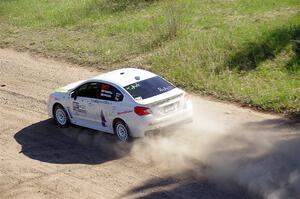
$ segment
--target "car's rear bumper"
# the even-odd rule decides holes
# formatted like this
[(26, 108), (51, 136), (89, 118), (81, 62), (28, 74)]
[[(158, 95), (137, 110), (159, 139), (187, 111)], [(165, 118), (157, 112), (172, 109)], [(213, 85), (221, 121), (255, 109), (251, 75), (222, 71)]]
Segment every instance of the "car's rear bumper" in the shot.
[(188, 119), (178, 122), (170, 124), (170, 125), (165, 126), (150, 130), (144, 132), (144, 136), (155, 134), (163, 132), (166, 132), (171, 130), (178, 129), (176, 128), (182, 125), (188, 124), (193, 122), (193, 119), (192, 118), (188, 118)]
[(137, 119), (134, 124), (129, 124), (130, 131), (132, 137), (143, 137), (150, 132), (159, 130), (164, 128), (178, 126), (176, 125), (181, 125), (189, 123), (193, 121), (193, 115), (192, 106), (190, 103), (187, 107), (181, 110), (167, 116), (159, 118), (157, 118), (154, 116), (152, 116), (141, 118), (137, 122)]

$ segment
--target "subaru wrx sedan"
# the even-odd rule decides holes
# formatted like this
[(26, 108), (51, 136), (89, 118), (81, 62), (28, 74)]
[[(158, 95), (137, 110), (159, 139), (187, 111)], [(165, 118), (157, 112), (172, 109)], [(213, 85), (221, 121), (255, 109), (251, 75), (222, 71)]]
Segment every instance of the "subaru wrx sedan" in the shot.
[(187, 93), (181, 89), (176, 87), (163, 78), (151, 72), (134, 68), (124, 68), (99, 75), (91, 79), (75, 82), (55, 90), (50, 96), (48, 102), (48, 113), (54, 119), (59, 127), (67, 127), (70, 123), (81, 126), (108, 133), (115, 134), (119, 140), (126, 141), (132, 137), (142, 137), (146, 134), (162, 128), (186, 123), (192, 121), (192, 104)]

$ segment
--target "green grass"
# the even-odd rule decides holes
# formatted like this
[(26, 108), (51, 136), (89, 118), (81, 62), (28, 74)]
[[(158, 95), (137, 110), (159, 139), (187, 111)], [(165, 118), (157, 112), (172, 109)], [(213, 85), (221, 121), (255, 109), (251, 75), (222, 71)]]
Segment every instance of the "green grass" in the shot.
[(55, 57), (62, 58), (74, 63), (88, 65), (105, 69), (110, 69), (132, 64), (147, 68), (164, 76), (176, 84), (187, 89), (220, 98), (277, 112), (300, 113), (300, 37), (300, 0), (294, 0), (213, 0), (84, 0), (1, 0), (0, 5), (0, 46), (32, 51)]

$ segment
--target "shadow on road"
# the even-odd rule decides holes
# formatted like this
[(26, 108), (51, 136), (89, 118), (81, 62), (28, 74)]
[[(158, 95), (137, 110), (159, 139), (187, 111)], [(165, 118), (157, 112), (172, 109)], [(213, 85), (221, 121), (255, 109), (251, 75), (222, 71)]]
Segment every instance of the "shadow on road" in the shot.
[(262, 132), (266, 132), (266, 130), (268, 134), (282, 134), (282, 133), (286, 134), (290, 131), (295, 132), (299, 132), (296, 130), (300, 130), (300, 120), (296, 116), (294, 117), (287, 118), (267, 119), (262, 121), (256, 122), (248, 122), (243, 125), (243, 128), (245, 128), (254, 132), (260, 131)]
[[(250, 198), (246, 190), (239, 186), (231, 184), (231, 189), (224, 189), (219, 185), (201, 177), (197, 178), (195, 177), (195, 173), (191, 171), (192, 172), (186, 172), (180, 175), (176, 176), (171, 176), (161, 179), (152, 179), (146, 182), (141, 186), (135, 188), (126, 193), (132, 196), (135, 194), (158, 188), (161, 190), (157, 191), (152, 191), (148, 194), (136, 198), (143, 199), (153, 199), (151, 198), (160, 199), (164, 199), (168, 198), (173, 199), (183, 199), (187, 198), (192, 199), (237, 199), (246, 199)], [(174, 187), (170, 189), (170, 187)]]
[(72, 125), (68, 128), (63, 129), (56, 126), (54, 122), (50, 119), (49, 119), (31, 125), (17, 132), (14, 137), (17, 142), (22, 146), (21, 153), (33, 159), (49, 163), (64, 164), (80, 163), (83, 164), (98, 164), (115, 159), (119, 158), (127, 153), (130, 149), (130, 143), (122, 144), (117, 141), (112, 135), (107, 134)]

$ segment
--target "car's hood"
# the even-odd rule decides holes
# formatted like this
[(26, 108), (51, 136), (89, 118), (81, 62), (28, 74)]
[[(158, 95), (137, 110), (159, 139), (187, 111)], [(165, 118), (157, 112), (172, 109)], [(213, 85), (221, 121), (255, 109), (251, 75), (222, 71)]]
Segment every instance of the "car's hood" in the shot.
[(86, 80), (79, 80), (81, 81), (74, 82), (67, 85), (63, 87), (61, 87), (55, 90), (55, 92), (60, 92), (65, 93), (73, 89), (74, 89), (84, 82)]

